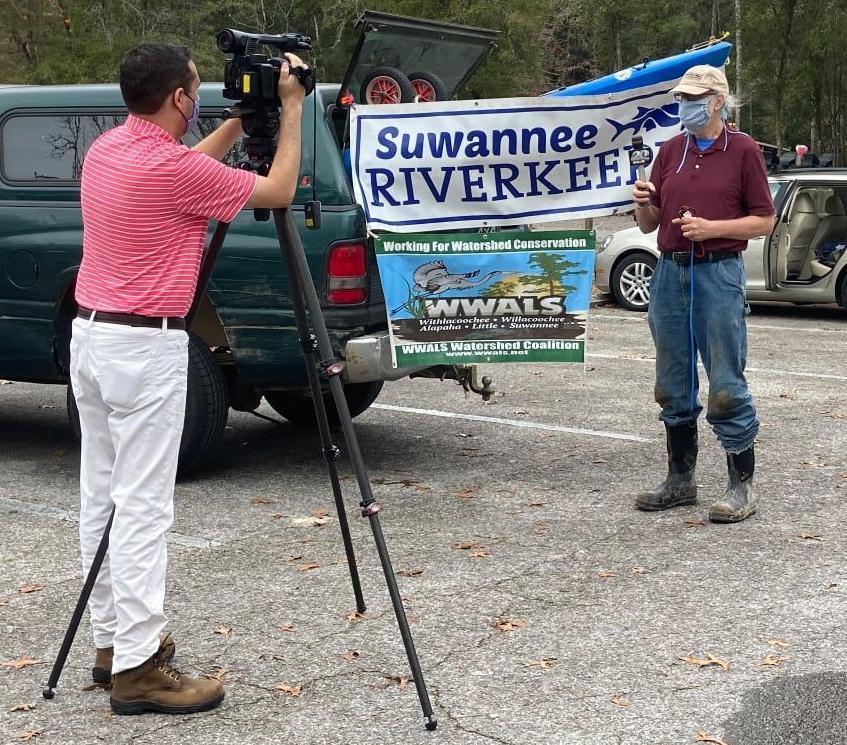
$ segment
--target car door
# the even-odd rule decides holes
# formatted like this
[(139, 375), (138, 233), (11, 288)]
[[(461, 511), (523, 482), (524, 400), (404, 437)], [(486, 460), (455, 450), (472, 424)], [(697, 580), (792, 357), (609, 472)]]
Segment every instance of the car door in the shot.
[(762, 291), (778, 292), (787, 275), (786, 263), (787, 259), (789, 236), (788, 230), (791, 205), (797, 190), (797, 181), (783, 181), (770, 181), (771, 191), (774, 201), (775, 212), (777, 219), (775, 227), (770, 236), (762, 240), (762, 250), (760, 266), (763, 270)]

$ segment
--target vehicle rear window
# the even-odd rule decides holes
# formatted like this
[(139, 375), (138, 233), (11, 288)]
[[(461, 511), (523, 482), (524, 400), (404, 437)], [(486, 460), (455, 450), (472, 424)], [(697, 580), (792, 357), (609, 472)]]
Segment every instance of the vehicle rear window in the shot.
[(4, 180), (12, 182), (71, 182), (80, 180), (83, 161), (88, 148), (99, 135), (122, 123), (125, 115), (91, 114), (56, 114), (52, 115), (16, 115), (7, 119), (0, 130), (0, 164)]

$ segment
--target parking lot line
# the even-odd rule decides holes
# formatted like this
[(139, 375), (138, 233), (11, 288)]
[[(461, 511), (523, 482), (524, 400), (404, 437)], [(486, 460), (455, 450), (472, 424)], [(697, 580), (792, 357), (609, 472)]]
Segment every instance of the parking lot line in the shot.
[[(774, 331), (793, 331), (805, 333), (842, 334), (847, 334), (847, 328), (841, 329), (813, 328), (790, 326), (779, 326), (775, 325), (751, 323), (748, 320), (747, 329)], [(589, 323), (595, 320), (611, 319), (624, 321), (644, 323), (646, 324), (647, 320), (646, 315), (624, 315), (608, 313), (594, 313), (589, 316)]]
[[(67, 522), (78, 523), (79, 519), (77, 514), (54, 506), (28, 502), (6, 498), (0, 498), (0, 508), (15, 512), (46, 517)], [(168, 532), (165, 537), (168, 544), (192, 548), (209, 548), (220, 546), (220, 542), (194, 536)]]
[[(777, 369), (752, 367), (748, 366), (745, 371), (762, 374), (772, 374), (826, 380), (847, 381), (847, 376), (833, 374), (793, 371)], [(655, 363), (655, 357), (646, 357), (619, 355), (600, 353), (587, 353), (586, 358), (592, 358), (642, 362)]]
[(545, 424), (544, 423), (478, 415), (464, 414), (452, 412), (375, 403), (371, 408), (384, 410), (443, 418), (499, 424), (522, 428), (565, 433), (585, 436), (643, 443), (651, 442), (652, 439), (629, 434)]

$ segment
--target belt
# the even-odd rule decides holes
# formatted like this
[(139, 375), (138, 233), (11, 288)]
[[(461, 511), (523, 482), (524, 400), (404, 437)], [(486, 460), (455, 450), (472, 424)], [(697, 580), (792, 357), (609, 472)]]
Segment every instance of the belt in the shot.
[(164, 320), (168, 329), (186, 330), (185, 319), (180, 317), (154, 317), (131, 314), (97, 311), (79, 306), (77, 315), (81, 318), (89, 319), (92, 313), (96, 313), (94, 320), (100, 322), (138, 327), (159, 328), (163, 326)]
[[(706, 252), (701, 255), (694, 253), (694, 263), (712, 263), (740, 257), (740, 251), (722, 251)], [(662, 258), (673, 261), (679, 264), (690, 264), (692, 259), (691, 251), (661, 251)]]

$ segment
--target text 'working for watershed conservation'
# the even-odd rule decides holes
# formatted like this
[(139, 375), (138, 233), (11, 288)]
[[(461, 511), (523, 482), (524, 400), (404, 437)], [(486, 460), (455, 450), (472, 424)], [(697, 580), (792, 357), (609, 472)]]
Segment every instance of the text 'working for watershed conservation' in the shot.
[(586, 325), (590, 303), (595, 251), (594, 231), (516, 232), (436, 234), (397, 234), (378, 236), (375, 241), (378, 265), (387, 305), (394, 366), (511, 362), (584, 362)]

